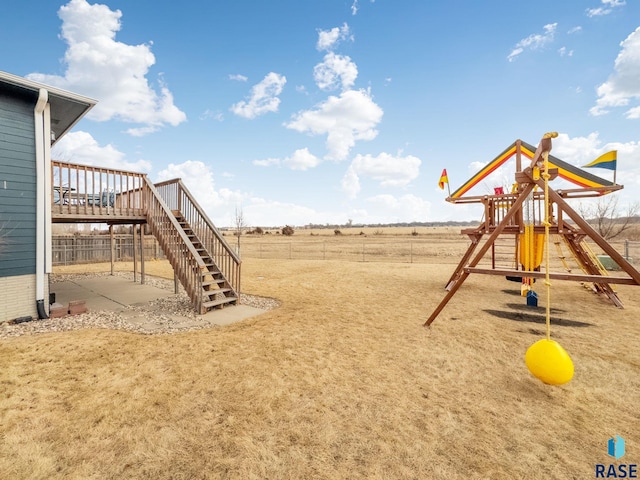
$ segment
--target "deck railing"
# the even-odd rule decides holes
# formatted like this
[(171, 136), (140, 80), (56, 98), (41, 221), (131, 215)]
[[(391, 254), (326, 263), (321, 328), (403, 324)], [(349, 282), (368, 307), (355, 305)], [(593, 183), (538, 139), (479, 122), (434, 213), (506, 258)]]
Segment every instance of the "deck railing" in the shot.
[(143, 190), (146, 174), (56, 161), (51, 161), (52, 168), (51, 177), (52, 181), (51, 196), (52, 213), (54, 220), (79, 220), (84, 217), (97, 221), (119, 217), (129, 217), (144, 216), (145, 208)]
[(231, 286), (236, 292), (240, 293), (240, 285), (241, 259), (218, 230), (204, 213), (201, 207), (186, 188), (180, 179), (175, 179), (155, 184), (156, 189), (170, 210), (179, 210), (188, 223)]

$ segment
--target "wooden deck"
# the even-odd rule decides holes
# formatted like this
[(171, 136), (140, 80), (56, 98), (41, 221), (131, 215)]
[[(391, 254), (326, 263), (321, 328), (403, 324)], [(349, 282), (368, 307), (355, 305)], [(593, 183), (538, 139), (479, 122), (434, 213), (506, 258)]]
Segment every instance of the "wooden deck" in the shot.
[[(176, 179), (153, 185), (143, 173), (132, 172), (56, 161), (52, 161), (51, 182), (51, 223), (108, 223), (113, 237), (113, 224), (147, 224), (149, 229), (159, 242), (175, 273), (191, 300), (196, 311), (202, 315), (211, 309), (239, 302), (241, 260), (180, 180)], [(140, 228), (141, 242), (144, 229)]]

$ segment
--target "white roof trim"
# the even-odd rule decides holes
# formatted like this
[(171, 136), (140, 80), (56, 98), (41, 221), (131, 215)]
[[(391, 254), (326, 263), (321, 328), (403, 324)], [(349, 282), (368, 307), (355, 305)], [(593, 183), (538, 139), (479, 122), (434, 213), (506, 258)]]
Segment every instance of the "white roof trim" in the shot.
[(0, 71), (0, 81), (18, 86), (21, 86), (37, 92), (40, 88), (44, 88), (51, 94), (71, 100), (80, 103), (84, 103), (91, 107), (98, 103), (97, 100), (61, 89), (37, 82), (29, 80), (25, 78), (2, 71)]

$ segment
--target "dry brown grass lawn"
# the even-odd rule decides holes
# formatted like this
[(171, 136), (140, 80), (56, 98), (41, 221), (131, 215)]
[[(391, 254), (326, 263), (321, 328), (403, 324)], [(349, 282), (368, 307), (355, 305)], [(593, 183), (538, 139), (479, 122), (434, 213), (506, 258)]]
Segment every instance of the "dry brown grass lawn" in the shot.
[[(575, 283), (554, 281), (552, 336), (570, 352), (577, 371), (571, 383), (560, 387), (545, 386), (530, 375), (524, 364), (525, 348), (544, 336), (544, 313), (525, 307), (517, 285), (500, 277), (471, 276), (429, 330), (421, 325), (440, 299), (454, 265), (246, 259), (243, 268), (244, 292), (281, 299), (282, 307), (229, 327), (180, 334), (151, 336), (104, 330), (86, 330), (7, 339), (0, 342), (0, 478), (192, 479), (203, 478), (248, 479), (340, 479), (453, 478), (504, 479), (593, 478), (595, 463), (609, 463), (606, 440), (616, 434), (626, 438), (628, 463), (640, 461), (639, 399), (640, 385), (640, 296), (637, 287), (617, 287), (626, 308), (620, 311)], [(149, 274), (172, 275), (165, 262), (147, 262)]]

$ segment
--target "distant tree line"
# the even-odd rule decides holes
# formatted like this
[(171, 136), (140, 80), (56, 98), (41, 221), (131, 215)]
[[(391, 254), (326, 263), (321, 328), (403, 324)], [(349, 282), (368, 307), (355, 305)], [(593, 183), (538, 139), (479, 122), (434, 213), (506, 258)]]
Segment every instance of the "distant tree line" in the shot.
[(329, 229), (352, 228), (383, 228), (406, 227), (445, 227), (450, 226), (454, 227), (467, 226), (474, 226), (478, 224), (478, 221), (451, 221), (429, 222), (415, 222), (377, 223), (360, 223), (332, 224), (328, 223), (324, 224), (317, 224), (311, 223), (307, 224), (302, 228), (309, 229)]

